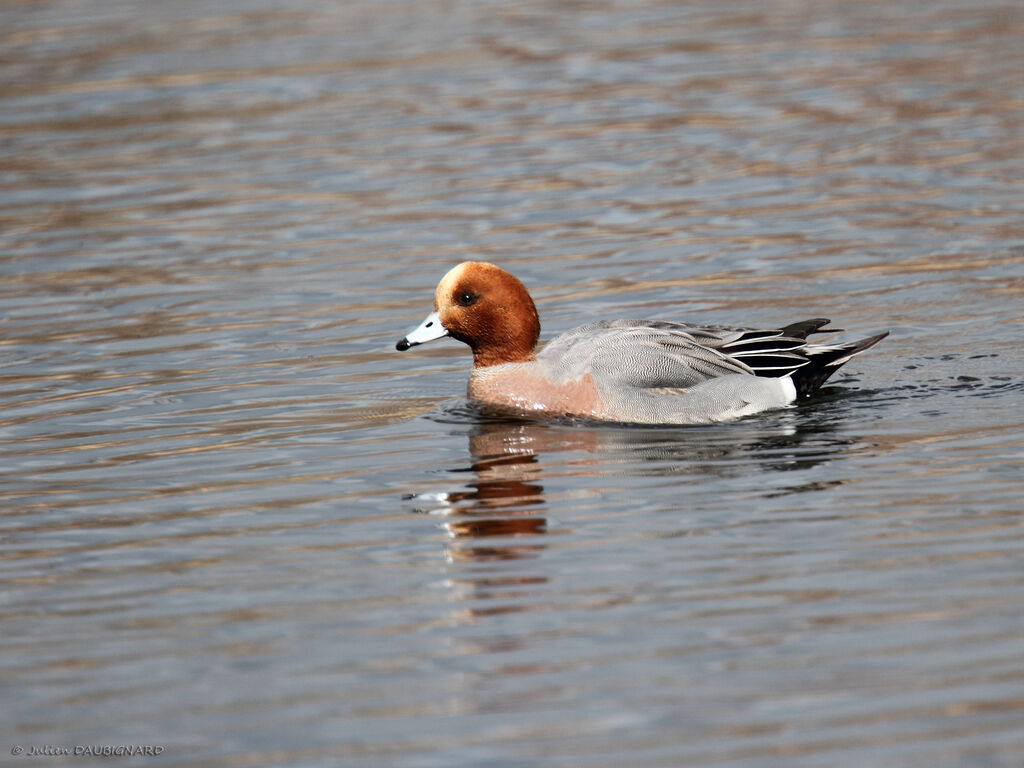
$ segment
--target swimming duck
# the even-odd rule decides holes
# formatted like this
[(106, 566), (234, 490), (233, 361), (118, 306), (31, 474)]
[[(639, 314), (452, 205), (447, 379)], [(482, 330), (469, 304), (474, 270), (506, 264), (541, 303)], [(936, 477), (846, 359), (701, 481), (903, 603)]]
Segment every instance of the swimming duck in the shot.
[(836, 344), (817, 344), (806, 341), (831, 321), (823, 318), (804, 320), (771, 330), (716, 326), (694, 326), (670, 321), (625, 319), (590, 323), (561, 334), (538, 350), (540, 323), (535, 305), (525, 286), (510, 273), (488, 262), (465, 262), (448, 271), (436, 288), (433, 313), (395, 345), (399, 351), (447, 336), (469, 344), (474, 358), (467, 389), (470, 398), (509, 413), (645, 424), (702, 424), (729, 421), (767, 410), (784, 407), (819, 388), (841, 366), (888, 335), (888, 331), (858, 340)]

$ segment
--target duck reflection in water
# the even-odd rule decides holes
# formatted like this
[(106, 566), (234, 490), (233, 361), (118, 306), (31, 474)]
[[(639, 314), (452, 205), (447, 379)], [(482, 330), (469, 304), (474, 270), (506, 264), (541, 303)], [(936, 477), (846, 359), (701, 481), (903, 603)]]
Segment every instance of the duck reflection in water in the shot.
[[(445, 527), (454, 538), (490, 538), (536, 536), (548, 531), (547, 502), (541, 476), (557, 465), (574, 477), (606, 475), (610, 466), (628, 463), (637, 475), (726, 476), (749, 473), (753, 467), (770, 472), (806, 469), (829, 460), (835, 453), (856, 450), (857, 438), (833, 434), (833, 424), (801, 420), (782, 413), (764, 421), (710, 427), (653, 428), (625, 426), (580, 429), (546, 421), (526, 421), (488, 418), (488, 412), (473, 409), (476, 420), (468, 434), (471, 465), (457, 472), (473, 473), (474, 479), (459, 490), (413, 497), (420, 511), (446, 515)], [(535, 546), (476, 547), (460, 556), (513, 558), (535, 551)], [(570, 462), (558, 457), (568, 453), (581, 454)], [(448, 411), (461, 422), (467, 414)]]
[[(810, 420), (792, 412), (750, 422), (712, 427), (652, 428), (621, 425), (588, 428), (545, 421), (512, 421), (494, 418), (474, 406), (447, 409), (432, 415), (438, 421), (467, 426), (471, 464), (451, 472), (472, 475), (459, 488), (443, 493), (426, 493), (411, 497), (417, 511), (442, 516), (448, 539), (444, 552), (451, 566), (444, 582), (460, 605), (455, 621), (475, 621), (487, 616), (527, 611), (548, 603), (556, 573), (541, 560), (549, 545), (551, 506), (564, 497), (568, 504), (557, 533), (570, 533), (574, 520), (583, 525), (590, 514), (580, 515), (580, 498), (571, 488), (584, 489), (599, 515), (603, 496), (622, 487), (620, 475), (678, 477), (681, 491), (690, 483), (704, 483), (711, 479), (762, 472), (767, 476), (808, 468), (857, 449), (857, 438), (835, 434), (834, 425), (819, 408)], [(775, 483), (764, 494), (776, 496), (822, 489), (798, 482), (789, 486)], [(680, 532), (667, 530), (665, 535), (686, 534), (686, 515), (680, 515)], [(554, 493), (545, 488), (544, 476), (557, 486)], [(498, 646), (513, 640), (505, 636), (492, 639)], [(612, 481), (607, 492), (601, 492), (602, 481)], [(679, 493), (681, 506), (688, 494)]]
[(440, 503), (429, 508), (419, 505), (418, 510), (449, 517), (443, 525), (456, 545), (448, 548), (451, 560), (508, 560), (534, 556), (544, 547), (541, 543), (522, 541), (527, 537), (535, 537), (546, 533), (548, 523), (545, 513), (544, 487), (540, 484), (541, 467), (537, 455), (537, 435), (531, 434), (543, 425), (517, 422), (485, 423), (474, 426), (469, 436), (469, 447), (473, 462), (465, 471), (474, 474), (474, 480), (459, 490), (441, 494), (414, 497), (417, 502), (435, 501)]
[[(802, 470), (829, 461), (833, 455), (858, 449), (858, 438), (837, 435), (828, 419), (807, 419), (791, 413), (776, 414), (767, 419), (715, 427), (660, 428), (619, 426), (581, 429), (546, 421), (512, 420), (490, 417), (488, 412), (471, 405), (472, 415), (449, 409), (438, 420), (464, 423), (468, 415), (474, 420), (468, 435), (471, 465), (455, 472), (469, 472), (475, 477), (458, 490), (412, 497), (419, 511), (446, 516), (444, 526), (453, 540), (449, 553), (453, 560), (513, 559), (538, 555), (545, 545), (534, 539), (548, 532), (548, 503), (541, 477), (559, 466), (559, 477), (604, 476), (612, 466), (630, 465), (630, 473), (649, 476), (728, 476), (750, 473), (752, 469), (768, 472)], [(801, 484), (774, 489), (776, 494), (796, 493), (809, 489)], [(568, 462), (564, 459), (566, 453), (579, 454)], [(594, 490), (592, 479), (586, 486)]]

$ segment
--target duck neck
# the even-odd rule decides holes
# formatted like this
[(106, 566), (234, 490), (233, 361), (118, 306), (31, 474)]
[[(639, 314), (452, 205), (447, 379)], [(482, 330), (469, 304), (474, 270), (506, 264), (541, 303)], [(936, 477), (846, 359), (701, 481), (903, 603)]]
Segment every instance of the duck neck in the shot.
[(490, 345), (477, 347), (472, 349), (475, 368), (481, 368), (508, 363), (518, 363), (532, 361), (536, 359), (533, 346), (517, 345), (509, 343), (500, 346)]

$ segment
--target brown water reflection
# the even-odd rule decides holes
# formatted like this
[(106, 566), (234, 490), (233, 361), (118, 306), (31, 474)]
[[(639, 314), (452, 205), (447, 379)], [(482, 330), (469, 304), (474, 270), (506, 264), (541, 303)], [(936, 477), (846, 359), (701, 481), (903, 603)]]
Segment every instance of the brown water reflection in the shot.
[[(544, 546), (530, 538), (547, 533), (544, 490), (540, 480), (541, 470), (533, 443), (524, 433), (530, 426), (519, 424), (488, 424), (470, 434), (469, 445), (474, 461), (467, 471), (473, 474), (474, 479), (465, 490), (452, 490), (436, 498), (443, 506), (423, 510), (443, 514), (447, 517), (444, 527), (453, 539), (447, 550), (452, 561), (503, 559), (514, 559), (535, 556)], [(485, 578), (480, 587), (490, 587), (491, 581)], [(494, 542), (493, 539), (508, 539), (508, 542)]]
[[(444, 516), (444, 527), (451, 537), (447, 552), (452, 561), (525, 558), (538, 555), (546, 545), (530, 538), (548, 533), (548, 516), (554, 500), (548, 499), (544, 488), (545, 466), (561, 455), (572, 455), (565, 465), (574, 478), (592, 478), (597, 482), (610, 471), (608, 461), (629, 463), (631, 471), (654, 476), (663, 475), (709, 473), (728, 477), (737, 472), (750, 473), (753, 462), (766, 472), (803, 471), (834, 458), (868, 449), (854, 439), (835, 436), (829, 424), (796, 423), (796, 415), (778, 414), (774, 424), (722, 429), (646, 428), (580, 423), (561, 426), (543, 422), (494, 420), (483, 410), (458, 407), (436, 414), (444, 419), (477, 418), (483, 420), (470, 429), (467, 448), (474, 461), (458, 474), (471, 474), (474, 479), (458, 489), (409, 497), (417, 511)], [(843, 481), (777, 487), (770, 496), (775, 497), (838, 486)], [(808, 451), (802, 444), (812, 440), (817, 447)], [(876, 444), (869, 449), (875, 453), (883, 446)]]

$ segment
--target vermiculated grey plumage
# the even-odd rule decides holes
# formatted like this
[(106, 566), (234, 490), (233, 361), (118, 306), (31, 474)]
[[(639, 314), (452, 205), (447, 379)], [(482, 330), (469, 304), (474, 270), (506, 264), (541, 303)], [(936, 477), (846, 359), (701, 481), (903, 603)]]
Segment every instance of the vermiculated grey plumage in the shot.
[(693, 326), (676, 322), (629, 319), (591, 323), (569, 331), (555, 338), (540, 352), (540, 356), (568, 375), (580, 375), (599, 361), (604, 368), (614, 371), (614, 379), (631, 388), (686, 390), (710, 379), (736, 373), (768, 378), (791, 377), (798, 396), (806, 396), (822, 385), (842, 364), (887, 336), (888, 332), (856, 341), (833, 345), (809, 343), (807, 335), (832, 332), (821, 328), (831, 322), (823, 317), (794, 322), (780, 329), (754, 329), (719, 326)]

